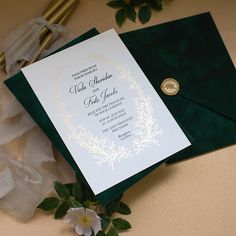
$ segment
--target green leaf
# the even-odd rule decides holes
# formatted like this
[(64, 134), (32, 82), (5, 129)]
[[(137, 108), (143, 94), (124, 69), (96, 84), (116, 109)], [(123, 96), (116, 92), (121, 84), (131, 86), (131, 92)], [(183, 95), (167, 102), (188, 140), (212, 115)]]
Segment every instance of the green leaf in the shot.
[(113, 213), (118, 212), (120, 205), (120, 203), (115, 201), (113, 202), (112, 202), (105, 207), (105, 212), (106, 210), (107, 215), (111, 215)]
[(73, 187), (74, 183), (66, 183), (68, 184), (64, 184), (64, 185), (68, 190), (71, 196), (73, 195), (72, 190), (73, 192)]
[(71, 198), (70, 199), (70, 206), (73, 208), (77, 208), (82, 207), (82, 204), (78, 201), (76, 201), (73, 197)]
[(60, 200), (58, 198), (54, 197), (50, 197), (46, 198), (41, 202), (37, 208), (39, 208), (45, 211), (50, 211), (56, 208), (57, 208), (58, 204), (59, 206)]
[(113, 226), (118, 230), (126, 230), (131, 228), (131, 226), (129, 222), (128, 221), (121, 218), (116, 218), (112, 220)]
[(138, 14), (140, 22), (143, 24), (148, 22), (150, 20), (151, 16), (151, 10), (150, 6), (146, 5), (142, 6), (141, 6), (139, 10), (139, 14)]
[(81, 193), (82, 197), (81, 197), (80, 201), (87, 201), (85, 200), (95, 201), (97, 200), (96, 197), (92, 191), (87, 184), (86, 184), (82, 181), (81, 180), (79, 176), (76, 176), (77, 178), (78, 183), (81, 185)]
[(131, 0), (130, 3), (130, 5), (135, 6), (139, 6), (143, 4), (144, 4), (145, 0)]
[(162, 10), (162, 4), (161, 0), (147, 0), (147, 2), (150, 6), (152, 8), (155, 10)]
[(132, 6), (128, 6), (127, 9), (127, 15), (128, 19), (129, 19), (134, 22), (136, 21), (137, 14), (135, 10)]
[(60, 197), (66, 200), (69, 199), (70, 195), (70, 193), (66, 186), (61, 183), (56, 181), (54, 185), (54, 187), (56, 191), (59, 196)]
[(120, 204), (119, 208), (118, 213), (125, 215), (127, 215), (131, 214), (131, 210), (130, 210), (129, 206), (122, 202), (120, 202)]
[(111, 221), (109, 218), (107, 218), (105, 214), (100, 214), (99, 216), (101, 219), (101, 226), (104, 231), (106, 230), (109, 225)]
[(81, 191), (81, 185), (78, 183), (74, 183), (73, 186), (72, 190), (72, 194), (75, 200), (77, 200), (81, 199), (82, 196)]
[(123, 0), (114, 0), (109, 2), (106, 4), (106, 5), (112, 8), (118, 9), (119, 8), (126, 6), (126, 2)]
[(117, 197), (114, 201), (118, 202), (122, 199), (123, 195), (123, 192), (121, 195)]
[(55, 219), (59, 219), (63, 218), (66, 214), (68, 210), (70, 207), (68, 201), (65, 201), (61, 203), (57, 209), (54, 216)]
[(94, 196), (93, 192), (86, 188), (84, 188), (81, 190), (82, 196), (81, 200), (84, 201), (88, 201), (86, 200), (92, 201), (96, 201), (97, 200), (95, 194)]
[(111, 227), (107, 233), (106, 236), (118, 236), (118, 234), (117, 230), (113, 227)]
[(97, 236), (106, 236), (106, 235), (103, 231), (99, 231), (96, 235)]
[(120, 28), (122, 26), (127, 17), (127, 13), (126, 8), (123, 8), (117, 11), (115, 16), (116, 20), (116, 21)]

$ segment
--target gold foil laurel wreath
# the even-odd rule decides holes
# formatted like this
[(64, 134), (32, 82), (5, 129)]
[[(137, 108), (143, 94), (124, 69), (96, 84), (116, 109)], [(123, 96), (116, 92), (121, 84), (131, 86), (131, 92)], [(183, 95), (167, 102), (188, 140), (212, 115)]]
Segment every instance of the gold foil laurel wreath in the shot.
[(157, 121), (155, 118), (152, 103), (152, 98), (146, 95), (143, 91), (139, 83), (131, 73), (129, 68), (124, 64), (120, 64), (113, 60), (107, 59), (100, 55), (93, 55), (92, 57), (95, 61), (99, 61), (115, 68), (118, 73), (117, 79), (125, 81), (128, 85), (130, 90), (134, 91), (138, 98), (133, 100), (137, 116), (137, 120), (133, 124), (135, 130), (134, 133), (135, 138), (132, 142), (131, 147), (117, 145), (112, 141), (110, 141), (106, 138), (102, 137), (98, 137), (82, 125), (78, 126), (74, 123), (71, 116), (68, 111), (68, 107), (69, 101), (61, 97), (59, 86), (64, 77), (61, 76), (62, 72), (58, 73), (57, 78), (58, 83), (56, 85), (53, 92), (55, 103), (57, 106), (58, 114), (61, 116), (63, 124), (67, 127), (69, 139), (73, 139), (83, 148), (88, 151), (88, 153), (92, 155), (97, 165), (99, 166), (106, 164), (114, 170), (117, 162), (137, 156), (152, 144), (160, 146), (159, 140), (159, 136), (162, 135), (163, 131), (159, 126)]

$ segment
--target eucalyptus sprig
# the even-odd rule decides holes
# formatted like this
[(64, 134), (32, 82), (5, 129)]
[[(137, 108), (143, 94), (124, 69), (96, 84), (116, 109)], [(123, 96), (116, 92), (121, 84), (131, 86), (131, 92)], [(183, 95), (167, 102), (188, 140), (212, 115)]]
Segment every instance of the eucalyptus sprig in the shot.
[(150, 19), (152, 14), (152, 11), (161, 11), (163, 8), (163, 0), (112, 0), (107, 3), (107, 7), (108, 6), (117, 10), (115, 17), (116, 21), (120, 28), (122, 26), (126, 19), (128, 19), (134, 22), (136, 21), (137, 16), (142, 24), (143, 24), (147, 23)]
[[(103, 207), (96, 199), (93, 193), (83, 184), (77, 183), (63, 184), (59, 182), (55, 182), (54, 186), (57, 196), (49, 197), (45, 198), (42, 202), (38, 207), (43, 210), (53, 213), (55, 219), (62, 219), (67, 213), (70, 208), (78, 208), (82, 207), (93, 210), (97, 213), (101, 220), (101, 226), (102, 230), (97, 233), (96, 236), (118, 236), (119, 232), (130, 229), (131, 227), (130, 223), (126, 220), (120, 217), (114, 217), (114, 213), (118, 213), (124, 215), (128, 215), (132, 213), (128, 205), (121, 201), (122, 195), (110, 203)], [(90, 236), (94, 236), (93, 232)]]

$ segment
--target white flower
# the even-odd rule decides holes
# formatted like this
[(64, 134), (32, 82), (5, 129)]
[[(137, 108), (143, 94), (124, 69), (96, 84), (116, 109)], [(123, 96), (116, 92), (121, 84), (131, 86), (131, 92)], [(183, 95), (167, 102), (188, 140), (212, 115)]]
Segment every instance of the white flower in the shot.
[(95, 236), (101, 229), (101, 220), (99, 216), (97, 215), (95, 211), (82, 207), (80, 208), (70, 208), (67, 212), (67, 214), (64, 219), (66, 221), (65, 222), (69, 223), (72, 227), (74, 227), (77, 234), (82, 235), (89, 236), (94, 232)]

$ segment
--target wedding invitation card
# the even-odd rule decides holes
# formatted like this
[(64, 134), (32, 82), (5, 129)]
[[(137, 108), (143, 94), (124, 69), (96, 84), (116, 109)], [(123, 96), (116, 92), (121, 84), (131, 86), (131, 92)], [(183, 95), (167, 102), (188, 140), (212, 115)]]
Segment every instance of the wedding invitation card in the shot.
[(91, 188), (96, 195), (185, 148), (190, 145), (188, 140), (136, 62), (114, 30), (105, 32), (35, 63), (22, 69), (23, 73), (51, 120)]

